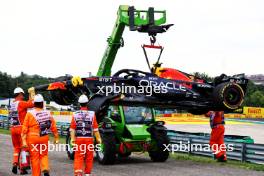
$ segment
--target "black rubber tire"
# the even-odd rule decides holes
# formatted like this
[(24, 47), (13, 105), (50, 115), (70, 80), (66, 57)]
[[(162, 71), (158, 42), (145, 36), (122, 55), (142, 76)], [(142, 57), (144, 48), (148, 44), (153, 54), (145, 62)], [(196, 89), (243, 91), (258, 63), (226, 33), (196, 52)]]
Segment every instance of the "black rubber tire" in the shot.
[(129, 153), (123, 153), (125, 154), (119, 153), (118, 152), (118, 157), (121, 158), (128, 158), (131, 154), (131, 152), (127, 152)]
[(102, 142), (104, 146), (104, 151), (100, 152), (97, 151), (96, 154), (97, 158), (99, 163), (103, 165), (111, 165), (115, 163), (116, 159), (116, 141), (114, 133), (101, 133)]
[[(66, 145), (66, 147), (67, 155), (70, 160), (74, 160), (74, 154), (75, 152), (70, 150), (69, 147), (69, 145)], [(66, 137), (66, 144), (70, 144), (71, 139), (69, 130), (68, 133)]]
[[(213, 99), (217, 106), (218, 106), (227, 110), (233, 110), (239, 108), (243, 102), (244, 96), (244, 92), (240, 85), (236, 84), (237, 83), (225, 82), (227, 83), (222, 83), (216, 86), (213, 93)], [(229, 100), (228, 97), (232, 94), (235, 98), (232, 99), (234, 100)]]
[(148, 152), (150, 157), (153, 162), (164, 162), (168, 159), (169, 155), (169, 151), (165, 150), (164, 152), (165, 147), (164, 144), (169, 144), (169, 139), (167, 135), (167, 132), (162, 130), (163, 131), (153, 131), (152, 134), (152, 140), (156, 140), (155, 141), (157, 145), (157, 150), (155, 151), (150, 151)]

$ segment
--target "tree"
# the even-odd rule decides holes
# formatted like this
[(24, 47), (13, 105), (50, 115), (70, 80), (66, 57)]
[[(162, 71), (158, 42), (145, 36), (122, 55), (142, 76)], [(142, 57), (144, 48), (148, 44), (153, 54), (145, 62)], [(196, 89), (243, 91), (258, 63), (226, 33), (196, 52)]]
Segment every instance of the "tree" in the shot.
[(246, 106), (251, 106), (264, 107), (264, 86), (262, 85), (256, 85), (251, 81), (249, 81), (246, 94), (245, 97), (245, 99), (243, 105)]
[(258, 90), (254, 92), (250, 95), (249, 96), (249, 100), (248, 104), (249, 106), (260, 107), (264, 107), (264, 96), (263, 92), (262, 92)]
[[(27, 89), (33, 86), (44, 84), (46, 84), (50, 82), (49, 79), (38, 75), (35, 75), (31, 76), (26, 74), (22, 72), (21, 73), (18, 77), (12, 77), (6, 73), (4, 73), (0, 72), (0, 98), (8, 98), (13, 96), (13, 90), (18, 86), (24, 89), (25, 93), (27, 93)], [(44, 94), (46, 100), (49, 100), (49, 95), (47, 92), (42, 94)]]
[(211, 77), (207, 74), (206, 73), (194, 72), (193, 74), (194, 76), (205, 80), (209, 82), (213, 81), (213, 78)]

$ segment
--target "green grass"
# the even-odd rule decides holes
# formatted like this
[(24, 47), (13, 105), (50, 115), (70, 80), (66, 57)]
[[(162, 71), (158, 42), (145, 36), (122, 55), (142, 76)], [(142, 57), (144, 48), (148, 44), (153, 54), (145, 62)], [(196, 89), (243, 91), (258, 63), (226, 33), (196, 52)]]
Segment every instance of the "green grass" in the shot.
[(240, 168), (250, 170), (260, 171), (264, 171), (264, 167), (263, 165), (250, 163), (243, 162), (231, 160), (227, 160), (229, 161), (226, 163), (221, 163), (217, 162), (212, 158), (211, 158), (200, 156), (191, 155), (179, 153), (175, 153), (170, 155), (171, 157), (172, 158), (176, 160), (187, 160), (195, 162), (211, 164), (222, 166), (225, 165), (231, 167)]
[(0, 129), (0, 134), (10, 134), (10, 130), (2, 129)]

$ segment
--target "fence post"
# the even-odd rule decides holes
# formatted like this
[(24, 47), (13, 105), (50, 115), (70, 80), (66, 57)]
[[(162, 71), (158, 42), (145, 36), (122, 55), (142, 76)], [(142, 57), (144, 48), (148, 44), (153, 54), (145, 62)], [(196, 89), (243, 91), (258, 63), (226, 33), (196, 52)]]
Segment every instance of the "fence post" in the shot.
[(188, 150), (188, 154), (192, 154), (192, 138), (190, 136), (188, 142), (189, 143)]
[(2, 121), (1, 128), (4, 129), (4, 118)]
[(61, 136), (63, 136), (63, 125), (61, 125), (60, 128), (61, 132)]
[(3, 129), (8, 129), (8, 125), (6, 125), (5, 120), (5, 118), (3, 118), (3, 122), (2, 126), (3, 124)]
[(10, 117), (8, 113), (7, 120), (7, 129), (11, 128), (10, 127), (10, 122), (9, 117)]
[(242, 143), (241, 154), (241, 161), (244, 162), (246, 161), (246, 143)]

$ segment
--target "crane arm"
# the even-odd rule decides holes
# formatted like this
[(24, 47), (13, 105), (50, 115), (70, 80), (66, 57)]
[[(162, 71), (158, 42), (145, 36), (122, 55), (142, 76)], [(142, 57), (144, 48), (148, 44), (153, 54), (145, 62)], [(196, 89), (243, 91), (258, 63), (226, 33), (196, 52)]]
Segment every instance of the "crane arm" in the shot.
[[(111, 36), (107, 40), (107, 46), (100, 64), (97, 74), (97, 76), (111, 76), (111, 69), (118, 51), (118, 49), (124, 45), (124, 42), (122, 37), (125, 27), (129, 27), (130, 31), (136, 31), (140, 32), (147, 33), (151, 36), (155, 36), (158, 33), (166, 32), (170, 25), (163, 25), (166, 21), (166, 11), (156, 11), (151, 7), (147, 10), (135, 10), (134, 6), (120, 5), (117, 14), (117, 19), (114, 26)], [(155, 15), (160, 17), (155, 19)]]

